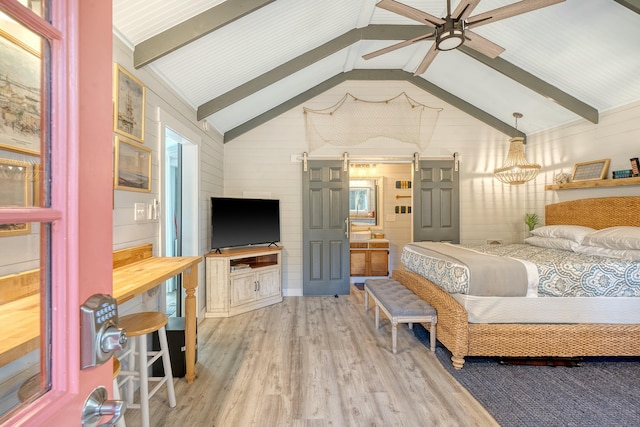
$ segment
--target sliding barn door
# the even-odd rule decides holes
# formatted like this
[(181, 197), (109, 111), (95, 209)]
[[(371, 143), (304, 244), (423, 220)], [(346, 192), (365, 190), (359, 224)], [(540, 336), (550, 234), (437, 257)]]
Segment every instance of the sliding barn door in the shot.
[(344, 170), (342, 161), (316, 161), (307, 161), (307, 171), (303, 171), (303, 291), (304, 295), (328, 295), (349, 294), (349, 240), (347, 230), (348, 224), (349, 172)]
[(441, 241), (459, 243), (460, 228), (459, 223), (459, 172), (455, 169), (455, 160), (421, 160), (418, 170), (414, 172), (414, 205), (413, 220), (414, 224), (413, 241)]

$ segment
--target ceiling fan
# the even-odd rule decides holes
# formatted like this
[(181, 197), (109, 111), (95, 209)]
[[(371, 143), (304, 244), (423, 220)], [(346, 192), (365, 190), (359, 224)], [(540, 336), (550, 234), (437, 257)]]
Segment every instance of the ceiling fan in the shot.
[(413, 75), (423, 74), (440, 51), (445, 51), (454, 49), (464, 45), (491, 58), (497, 58), (505, 49), (473, 32), (469, 29), (566, 1), (564, 0), (523, 0), (473, 16), (469, 16), (481, 0), (461, 0), (455, 10), (451, 13), (451, 1), (447, 0), (447, 15), (443, 19), (393, 0), (381, 0), (376, 6), (414, 20), (433, 28), (432, 32), (390, 46), (370, 53), (362, 57), (367, 60), (423, 40), (436, 40), (433, 44)]

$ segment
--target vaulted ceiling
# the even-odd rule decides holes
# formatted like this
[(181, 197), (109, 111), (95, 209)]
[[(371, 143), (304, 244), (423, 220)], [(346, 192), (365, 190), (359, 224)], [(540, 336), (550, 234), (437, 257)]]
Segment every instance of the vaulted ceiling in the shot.
[[(135, 68), (150, 67), (196, 109), (198, 120), (206, 120), (223, 135), (226, 142), (344, 81), (351, 80), (405, 80), (508, 135), (514, 133), (512, 112), (525, 112), (526, 119), (519, 123), (518, 130), (528, 135), (578, 120), (597, 123), (602, 112), (640, 99), (640, 0), (570, 0), (477, 27), (472, 31), (506, 49), (494, 60), (464, 45), (454, 50), (440, 52), (424, 74), (414, 76), (415, 71), (433, 43), (427, 39), (365, 61), (362, 55), (430, 32), (434, 28), (375, 6), (378, 0), (113, 0), (114, 33), (133, 49)], [(446, 16), (446, 0), (403, 0), (404, 4), (438, 17)], [(471, 15), (478, 14), (517, 2), (513, 0), (481, 0)], [(457, 5), (459, 0), (451, 0), (452, 11)]]

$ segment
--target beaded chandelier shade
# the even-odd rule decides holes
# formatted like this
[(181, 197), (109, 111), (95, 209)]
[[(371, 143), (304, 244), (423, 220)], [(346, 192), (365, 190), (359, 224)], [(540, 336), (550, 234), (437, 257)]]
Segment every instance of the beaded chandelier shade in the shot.
[[(538, 164), (531, 164), (526, 160), (524, 146), (524, 137), (514, 137), (510, 139), (509, 150), (503, 166), (494, 170), (494, 176), (503, 183), (513, 185), (523, 184), (535, 178), (542, 166)], [(517, 119), (523, 116), (519, 113), (513, 113), (516, 120), (516, 130), (517, 128)]]

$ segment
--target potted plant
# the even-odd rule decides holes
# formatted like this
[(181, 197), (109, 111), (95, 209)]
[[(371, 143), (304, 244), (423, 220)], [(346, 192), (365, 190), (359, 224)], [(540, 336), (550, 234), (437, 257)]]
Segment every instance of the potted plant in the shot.
[(539, 222), (539, 219), (537, 214), (533, 213), (531, 214), (527, 213), (526, 215), (525, 213), (525, 224), (527, 224), (530, 233), (532, 231)]

